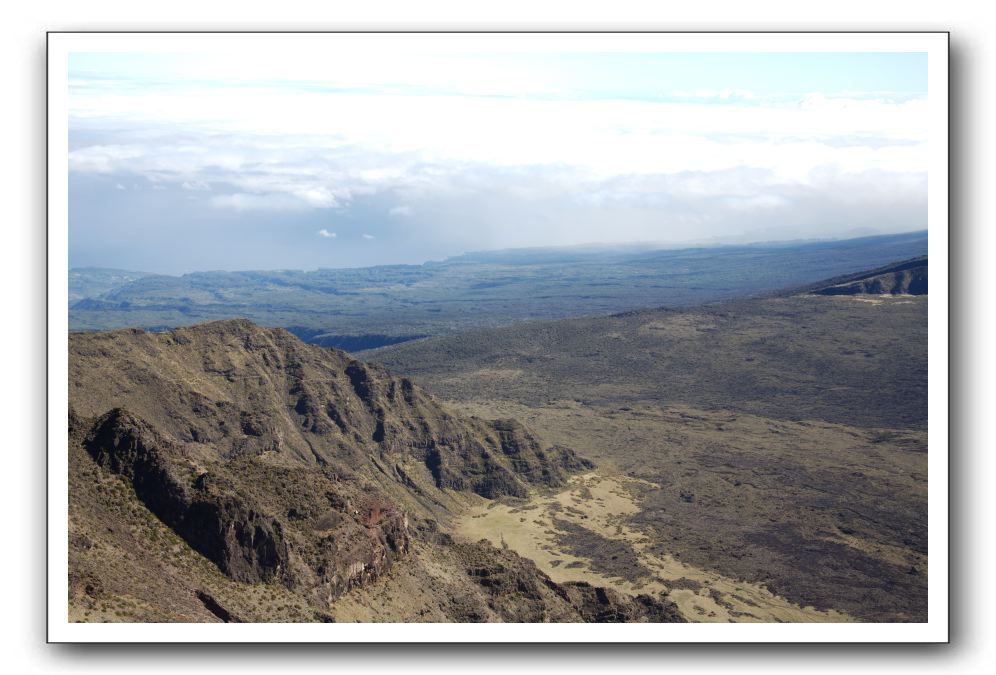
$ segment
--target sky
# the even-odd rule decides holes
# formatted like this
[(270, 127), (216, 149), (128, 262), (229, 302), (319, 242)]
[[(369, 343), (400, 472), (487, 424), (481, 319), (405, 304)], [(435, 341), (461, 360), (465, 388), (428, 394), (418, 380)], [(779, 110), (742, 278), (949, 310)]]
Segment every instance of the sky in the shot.
[(653, 242), (672, 245), (845, 237), (926, 229), (927, 162), (927, 55), (914, 53), (560, 53), (438, 52), (414, 47), (333, 49), (303, 53), (237, 48), (197, 53), (73, 53), (69, 61), (69, 159), (70, 267), (99, 266), (173, 274), (200, 270), (307, 269), (421, 262), (486, 249), (607, 243)]

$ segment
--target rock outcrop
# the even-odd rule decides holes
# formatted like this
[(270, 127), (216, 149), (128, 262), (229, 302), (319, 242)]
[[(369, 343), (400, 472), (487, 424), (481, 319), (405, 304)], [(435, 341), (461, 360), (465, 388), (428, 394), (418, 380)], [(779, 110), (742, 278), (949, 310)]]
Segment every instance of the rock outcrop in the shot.
[(568, 473), (593, 466), (566, 448), (548, 448), (522, 426), (511, 422), (492, 423), (453, 416), (407, 378), (393, 376), (383, 368), (358, 361), (339, 351), (305, 344), (282, 329), (264, 329), (241, 319), (181, 328), (165, 334), (130, 330), (94, 334), (74, 333), (70, 340), (70, 397), (79, 414), (95, 417), (122, 405), (181, 443), (193, 444), (221, 459), (271, 454), (302, 465), (365, 464), (372, 456), (395, 465), (412, 459), (423, 465), (437, 488), (472, 491), (486, 497), (524, 496), (531, 486), (562, 486)]
[(84, 444), (97, 463), (115, 473), (125, 476), (131, 483), (137, 496), (152, 512), (233, 579), (246, 582), (265, 582), (276, 578), (287, 565), (287, 548), (279, 522), (261, 513), (261, 509), (240, 496), (234, 486), (208, 473), (193, 477), (190, 464), (182, 465), (183, 450), (127, 411), (117, 408), (107, 413), (95, 422)]
[[(570, 618), (554, 617), (559, 620), (607, 623), (612, 622), (642, 622), (670, 623), (686, 622), (672, 602), (642, 594), (633, 598), (610, 589), (593, 586), (585, 582), (556, 583), (538, 569), (534, 563), (508, 550), (499, 550), (480, 544), (463, 544), (458, 546), (459, 553), (467, 562), (467, 573), (476, 583), (487, 591), (489, 608), (499, 613), (506, 621), (523, 622), (539, 622), (550, 620), (550, 610), (553, 605)], [(555, 596), (556, 600), (551, 602), (550, 595)]]

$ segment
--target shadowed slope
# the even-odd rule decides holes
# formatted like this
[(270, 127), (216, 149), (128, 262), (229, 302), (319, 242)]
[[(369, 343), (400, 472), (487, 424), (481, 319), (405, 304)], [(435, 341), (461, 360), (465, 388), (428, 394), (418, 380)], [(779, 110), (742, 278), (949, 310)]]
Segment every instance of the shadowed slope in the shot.
[(834, 280), (829, 284), (811, 291), (815, 294), (826, 295), (853, 295), (864, 294), (887, 295), (926, 295), (928, 288), (928, 272), (927, 257), (923, 256), (875, 270)]

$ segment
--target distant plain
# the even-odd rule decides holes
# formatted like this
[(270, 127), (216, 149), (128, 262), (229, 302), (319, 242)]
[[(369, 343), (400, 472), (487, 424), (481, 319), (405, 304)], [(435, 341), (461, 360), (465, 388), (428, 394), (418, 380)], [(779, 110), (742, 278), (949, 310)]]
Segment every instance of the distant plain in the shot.
[(417, 338), (522, 321), (602, 314), (662, 306), (688, 306), (762, 294), (925, 254), (927, 238), (925, 231), (845, 240), (666, 249), (645, 245), (510, 250), (467, 254), (440, 262), (346, 269), (216, 272), (199, 272), (176, 277), (106, 269), (78, 268), (70, 271), (70, 330), (96, 330), (135, 327), (155, 330), (227, 318), (247, 318), (261, 325), (286, 328), (307, 342), (357, 351)]

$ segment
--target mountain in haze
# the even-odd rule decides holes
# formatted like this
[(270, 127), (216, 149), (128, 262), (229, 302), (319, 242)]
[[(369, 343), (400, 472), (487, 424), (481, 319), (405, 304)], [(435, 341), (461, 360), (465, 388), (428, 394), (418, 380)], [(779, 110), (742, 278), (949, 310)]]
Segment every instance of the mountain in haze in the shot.
[[(690, 306), (767, 293), (927, 253), (925, 231), (848, 240), (649, 250), (626, 247), (581, 247), (561, 249), (519, 249), (473, 253), (423, 265), (392, 265), (366, 268), (293, 271), (198, 272), (181, 276), (150, 275), (134, 279), (74, 302), (70, 309), (71, 330), (100, 330), (129, 327), (159, 330), (213, 320), (244, 317), (263, 325), (283, 327), (309, 342), (356, 351), (475, 328), (487, 328), (528, 320), (546, 320), (666, 306)], [(106, 275), (94, 281), (94, 288), (105, 289)], [(86, 278), (86, 271), (74, 270), (75, 278)]]
[[(547, 444), (514, 419), (486, 420), (452, 414), (411, 381), (333, 350), (303, 343), (285, 331), (234, 319), (154, 334), (136, 330), (69, 335), (70, 527), (70, 610), (73, 620), (207, 621), (327, 621), (351, 619), (405, 621), (681, 621), (666, 597), (631, 597), (583, 583), (557, 584), (526, 559), (483, 543), (456, 543), (440, 528), (469, 505), (505, 497), (526, 497), (532, 490), (563, 486), (570, 475), (595, 466), (565, 446)], [(348, 597), (376, 582), (380, 600), (354, 607)]]
[(69, 271), (69, 303), (70, 307), (78, 302), (87, 298), (99, 297), (103, 295), (137, 280), (150, 275), (143, 272), (104, 268), (85, 267), (83, 268), (74, 268)]

